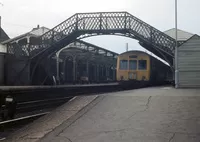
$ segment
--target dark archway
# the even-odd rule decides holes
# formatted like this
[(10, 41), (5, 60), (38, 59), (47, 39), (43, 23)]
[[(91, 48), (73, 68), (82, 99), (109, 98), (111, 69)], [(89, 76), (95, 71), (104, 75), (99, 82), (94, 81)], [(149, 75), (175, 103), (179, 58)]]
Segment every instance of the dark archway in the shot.
[(96, 70), (95, 63), (93, 62), (89, 62), (89, 82), (92, 83), (96, 82)]
[(71, 57), (67, 57), (64, 62), (64, 69), (63, 76), (61, 73), (60, 77), (61, 75), (61, 82), (64, 84), (72, 84), (74, 80), (73, 79), (73, 69), (74, 65), (73, 62), (73, 58)]

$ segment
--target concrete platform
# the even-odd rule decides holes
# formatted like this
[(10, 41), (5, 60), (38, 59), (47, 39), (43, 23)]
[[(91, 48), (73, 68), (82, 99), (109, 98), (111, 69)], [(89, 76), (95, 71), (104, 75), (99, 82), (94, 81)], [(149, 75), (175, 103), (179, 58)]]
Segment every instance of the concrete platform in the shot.
[[(105, 94), (98, 97), (96, 96), (91, 96), (79, 98), (71, 102), (72, 105), (67, 104), (58, 109), (47, 117), (47, 116), (38, 120), (30, 126), (14, 135), (6, 141), (18, 141), (22, 142), (25, 141), (29, 142), (33, 141), (50, 142), (200, 142), (200, 89), (176, 89), (169, 87), (152, 87), (154, 88), (149, 88)], [(72, 113), (71, 118), (66, 116)], [(81, 105), (81, 107), (74, 107), (77, 106)], [(85, 100), (86, 104), (83, 100)]]
[(16, 91), (20, 90), (18, 91), (24, 90), (22, 91), (27, 90), (34, 90), (38, 89), (36, 90), (52, 89), (68, 88), (88, 87), (105, 86), (116, 86), (119, 84), (116, 82), (112, 83), (107, 83), (91, 84), (83, 84), (67, 85), (51, 85), (35, 86), (0, 86), (0, 92), (7, 91)]

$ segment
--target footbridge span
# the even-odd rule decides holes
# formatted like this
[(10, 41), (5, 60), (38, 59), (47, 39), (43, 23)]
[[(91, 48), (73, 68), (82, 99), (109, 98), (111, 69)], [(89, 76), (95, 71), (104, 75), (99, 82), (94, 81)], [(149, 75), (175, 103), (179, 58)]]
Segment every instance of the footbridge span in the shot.
[(162, 32), (127, 12), (97, 12), (93, 13), (78, 13), (73, 15), (66, 20), (56, 26), (41, 36), (39, 37), (32, 37), (29, 41), (25, 42), (7, 42), (3, 43), (8, 46), (8, 53), (12, 54), (16, 54), (19, 56), (29, 56), (30, 62), (35, 63), (31, 69), (31, 76), (34, 77), (34, 71), (37, 65), (41, 63), (42, 60), (44, 60), (51, 55), (55, 55), (56, 52), (78, 39), (80, 39), (92, 36), (103, 35), (116, 35), (123, 36), (131, 38), (138, 40), (141, 45), (148, 50), (169, 63), (172, 67), (173, 62), (174, 54), (176, 43), (174, 39)]

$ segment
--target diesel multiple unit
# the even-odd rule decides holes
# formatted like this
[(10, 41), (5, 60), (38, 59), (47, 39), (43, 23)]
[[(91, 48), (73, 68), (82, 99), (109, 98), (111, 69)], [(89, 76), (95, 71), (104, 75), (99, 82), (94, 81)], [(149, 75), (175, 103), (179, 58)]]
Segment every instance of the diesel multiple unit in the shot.
[(135, 87), (136, 85), (141, 87), (142, 86), (153, 85), (157, 85), (165, 83), (167, 81), (169, 81), (169, 77), (173, 76), (172, 75), (172, 71), (170, 67), (154, 57), (144, 52), (140, 51), (130, 51), (123, 53), (118, 56), (117, 65), (117, 81), (121, 82), (119, 83), (127, 87)]

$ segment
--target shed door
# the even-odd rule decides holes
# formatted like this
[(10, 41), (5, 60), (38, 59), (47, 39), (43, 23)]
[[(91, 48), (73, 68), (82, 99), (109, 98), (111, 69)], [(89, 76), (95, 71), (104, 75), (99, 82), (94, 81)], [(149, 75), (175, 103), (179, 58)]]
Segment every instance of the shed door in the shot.
[(198, 50), (192, 50), (190, 51), (187, 50), (183, 51), (179, 51), (178, 56), (178, 61), (179, 75), (178, 77), (179, 87), (200, 87), (200, 51)]

